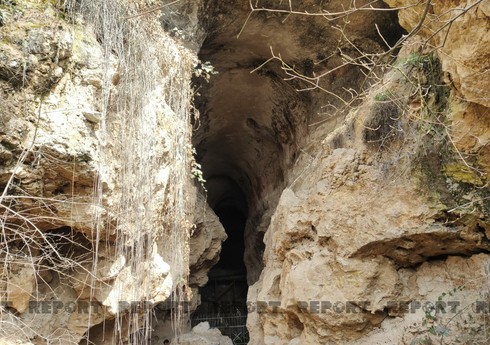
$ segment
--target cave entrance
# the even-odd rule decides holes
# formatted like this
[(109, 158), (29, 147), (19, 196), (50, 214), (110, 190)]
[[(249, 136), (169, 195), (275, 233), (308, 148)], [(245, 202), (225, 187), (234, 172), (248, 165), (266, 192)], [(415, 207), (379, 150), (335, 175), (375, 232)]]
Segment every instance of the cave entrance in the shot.
[[(202, 177), (206, 180), (207, 202), (219, 217), (228, 235), (228, 240), (223, 243), (220, 261), (209, 271), (209, 281), (200, 291), (202, 303), (194, 314), (193, 322), (206, 321), (231, 337), (235, 344), (247, 344), (240, 335), (246, 333), (246, 299), (253, 303), (258, 300), (258, 290), (248, 288), (259, 281), (264, 265), (265, 244), (263, 240), (284, 187), (292, 185), (302, 171), (294, 171), (294, 166), (305, 165), (314, 158), (308, 151), (323, 143), (326, 134), (334, 131), (343, 121), (348, 112), (346, 108), (355, 103), (360, 85), (368, 85), (362, 64), (345, 64), (345, 56), (357, 56), (359, 50), (374, 54), (386, 49), (386, 43), (393, 45), (401, 34), (394, 12), (378, 11), (353, 13), (349, 18), (350, 28), (340, 32), (336, 24), (319, 16), (295, 16), (288, 13), (288, 2), (279, 3), (278, 11), (259, 11), (251, 15), (249, 2), (205, 1), (200, 21), (205, 33), (199, 53), (201, 63), (197, 66), (194, 81), (196, 115), (194, 119), (193, 145), (196, 150), (196, 160), (202, 167)], [(349, 1), (331, 2), (305, 2), (301, 8), (304, 13), (327, 11), (334, 13), (350, 6)], [(291, 72), (284, 64), (271, 58), (272, 51), (297, 72), (290, 75), (284, 72)], [(321, 75), (320, 88), (308, 82)], [(260, 1), (259, 8), (272, 5), (270, 1)], [(385, 3), (379, 2), (377, 6), (386, 7)]]
[(201, 303), (195, 312), (192, 319), (192, 326), (196, 325), (201, 322), (209, 322), (210, 326), (217, 328), (225, 335), (230, 337), (235, 344), (247, 344), (249, 339), (246, 327), (247, 307), (247, 293), (248, 289), (246, 265), (244, 261), (245, 247), (244, 237), (248, 213), (247, 203), (244, 194), (237, 184), (227, 177), (220, 176), (210, 178), (208, 182), (208, 201), (227, 233), (227, 238), (222, 244), (219, 260), (208, 273), (208, 283), (200, 289)]
[(243, 238), (246, 221), (246, 215), (242, 213), (239, 209), (233, 206), (226, 206), (214, 210), (216, 214), (219, 218), (228, 236), (227, 240), (223, 243), (221, 251), (220, 260), (217, 265), (214, 266), (211, 272), (212, 273), (216, 276), (227, 274), (231, 276), (238, 276), (246, 278), (246, 268), (243, 260), (244, 250), (245, 248)]
[(226, 231), (228, 237), (222, 245), (219, 262), (210, 270), (208, 277), (208, 283), (200, 290), (201, 296), (201, 304), (197, 310), (196, 314), (207, 315), (217, 314), (222, 315), (227, 314), (246, 313), (246, 301), (248, 285), (246, 278), (246, 268), (243, 259), (245, 246), (243, 238), (246, 221), (246, 216), (238, 209), (232, 206), (227, 206), (214, 210)]

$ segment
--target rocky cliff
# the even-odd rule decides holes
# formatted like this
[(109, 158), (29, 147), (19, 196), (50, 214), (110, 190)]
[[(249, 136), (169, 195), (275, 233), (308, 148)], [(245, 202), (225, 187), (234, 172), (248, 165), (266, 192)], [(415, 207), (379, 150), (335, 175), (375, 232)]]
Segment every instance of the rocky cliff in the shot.
[[(1, 260), (2, 340), (11, 343), (108, 343), (116, 340), (134, 342), (147, 341), (154, 306), (162, 301), (186, 299), (191, 294), (188, 284), (189, 266), (198, 260), (189, 260), (189, 241), (196, 193), (190, 175), (192, 157), (190, 145), (190, 80), (196, 60), (196, 52), (165, 32), (156, 17), (139, 15), (150, 9), (146, 3), (97, 1), (55, 3), (34, 1), (1, 1), (2, 18), (0, 59), (1, 115), (1, 177), (2, 239)], [(218, 248), (208, 252), (209, 259), (217, 255)]]
[[(361, 104), (350, 111), (344, 122), (322, 140), (312, 144), (307, 163), (294, 167), (290, 182), (282, 193), (265, 236), (265, 267), (258, 282), (249, 289), (249, 301), (276, 301), (276, 305), (248, 318), (253, 344), (403, 344), (462, 343), (483, 344), (488, 342), (488, 326), (485, 314), (488, 310), (489, 241), (488, 156), (489, 125), (488, 96), (488, 6), (482, 2), (436, 2), (411, 6), (407, 1), (389, 2), (390, 6), (403, 8), (398, 13), (401, 25), (406, 29), (408, 38), (392, 67), (370, 91)], [(418, 25), (425, 16), (420, 31)]]
[[(489, 339), (490, 195), (489, 33), (490, 7), (486, 1), (302, 1), (177, 1), (59, 1), (0, 0), (0, 225), (0, 344), (158, 344), (167, 339), (176, 344), (231, 343), (204, 323), (188, 333), (190, 318), (214, 276), (208, 272), (223, 259), (231, 266), (238, 255), (246, 268), (249, 344), (487, 344)], [(244, 218), (244, 229), (237, 233), (238, 224), (225, 214)], [(242, 238), (243, 258), (235, 240)]]

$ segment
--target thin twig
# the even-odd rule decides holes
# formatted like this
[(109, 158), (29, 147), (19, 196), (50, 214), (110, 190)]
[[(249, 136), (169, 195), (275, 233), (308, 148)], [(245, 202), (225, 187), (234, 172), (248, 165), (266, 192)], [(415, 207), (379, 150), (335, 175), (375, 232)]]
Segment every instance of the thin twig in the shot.
[(141, 12), (134, 15), (123, 17), (120, 19), (125, 20), (132, 19), (138, 17), (152, 13), (163, 9), (164, 8), (174, 4), (180, 1), (181, 0), (176, 0), (167, 4), (161, 5), (146, 11)]

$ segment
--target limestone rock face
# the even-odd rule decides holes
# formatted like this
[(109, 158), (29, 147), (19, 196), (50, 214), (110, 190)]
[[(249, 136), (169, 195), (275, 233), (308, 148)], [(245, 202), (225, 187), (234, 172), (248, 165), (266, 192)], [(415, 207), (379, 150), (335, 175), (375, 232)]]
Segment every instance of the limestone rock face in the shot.
[[(487, 48), (490, 43), (488, 32), (488, 19), (490, 15), (490, 7), (486, 1), (464, 1), (453, 0), (449, 1), (439, 1), (431, 3), (421, 30), (418, 34), (429, 44), (439, 48), (439, 55), (442, 62), (443, 70), (449, 72), (455, 87), (467, 101), (490, 107), (487, 89), (488, 81), (490, 77), (490, 54)], [(416, 27), (420, 20), (425, 7), (424, 2), (399, 11), (400, 24), (409, 31)], [(392, 7), (403, 7), (410, 5), (410, 1), (398, 0), (388, 0), (387, 3)]]
[[(101, 81), (100, 60), (89, 65), (78, 59), (74, 38), (76, 31), (49, 11), (27, 10), (23, 15), (31, 15), (28, 21), (13, 8), (12, 16), (20, 16), (17, 21), (12, 17), (2, 28), (3, 40), (0, 46), (0, 87), (2, 94), (0, 109), (0, 185), (3, 192), (1, 199), (7, 236), (13, 241), (1, 250), (2, 262), (11, 262), (0, 275), (6, 284), (0, 295), (0, 300), (11, 308), (1, 312), (2, 328), (0, 336), (19, 343), (29, 344), (34, 341), (64, 342), (69, 343), (75, 338), (82, 338), (90, 321), (99, 324), (104, 318), (102, 309), (88, 313), (90, 302), (84, 301), (87, 305), (86, 312), (77, 310), (78, 295), (70, 288), (63, 268), (58, 270), (55, 263), (66, 263), (66, 269), (70, 270), (89, 255), (91, 245), (82, 233), (89, 233), (96, 206), (88, 202), (92, 197), (98, 147), (94, 126), (85, 119), (81, 109), (95, 110), (101, 92), (83, 77), (72, 75), (77, 72), (96, 75)], [(67, 227), (75, 227), (80, 233), (71, 245), (65, 234), (74, 233)], [(93, 38), (87, 45), (101, 56), (101, 48)], [(78, 70), (72, 67), (78, 63)]]
[(210, 208), (204, 199), (200, 193), (196, 202), (195, 213), (195, 227), (192, 231), (189, 243), (190, 251), (189, 263), (190, 271), (190, 276), (189, 285), (196, 287), (201, 287), (205, 285), (208, 279), (207, 274), (214, 264), (218, 263), (222, 242), (226, 240), (227, 236), (225, 231), (217, 216)]
[[(146, 1), (110, 3), (111, 11), (99, 12), (100, 2), (87, 1), (80, 9), (78, 2), (65, 1), (66, 8), (52, 2), (24, 1), (0, 1), (0, 205), (2, 217), (0, 256), (0, 342), (31, 344), (77, 344), (82, 340), (102, 344), (114, 330), (114, 318), (118, 319), (126, 341), (143, 328), (144, 313), (135, 312), (132, 302), (137, 301), (150, 308), (185, 289), (189, 267), (188, 254), (190, 219), (195, 194), (189, 174), (190, 164), (189, 82), (196, 59), (196, 52), (183, 45), (183, 38), (171, 37), (154, 17), (144, 18), (133, 26), (123, 19), (123, 14), (148, 10)], [(216, 249), (211, 255), (218, 255), (223, 232), (216, 234)], [(159, 37), (157, 43), (144, 39), (149, 32)], [(173, 87), (178, 88), (180, 96), (174, 97)], [(142, 43), (150, 45), (152, 49), (142, 49)], [(103, 22), (111, 33), (99, 27)]]
[[(218, 73), (198, 84), (199, 92), (196, 102), (202, 115), (193, 138), (199, 160), (203, 167), (204, 178), (208, 180), (210, 205), (214, 205), (225, 199), (235, 199), (238, 208), (249, 215), (245, 231), (245, 263), (247, 267), (247, 282), (252, 285), (259, 278), (262, 267), (263, 237), (290, 170), (297, 162), (300, 150), (309, 144), (309, 122), (315, 122), (319, 113), (325, 113), (323, 106), (330, 103), (340, 107), (339, 99), (330, 95), (316, 99), (316, 93), (296, 92), (309, 86), (285, 75), (278, 60), (262, 65), (271, 58), (272, 52), (303, 75), (313, 76), (326, 68), (333, 68), (334, 72), (322, 79), (322, 87), (335, 89), (343, 97), (349, 97), (349, 90), (360, 75), (357, 69), (341, 68), (342, 60), (339, 52), (342, 35), (329, 21), (317, 16), (288, 15), (274, 10), (287, 11), (289, 2), (264, 0), (253, 2), (221, 2), (203, 1), (202, 22), (207, 31), (207, 36), (199, 55), (204, 61), (208, 60)], [(376, 11), (367, 16), (357, 13), (349, 15), (348, 36), (371, 53), (382, 49), (374, 24), (378, 23), (378, 29), (395, 37), (400, 29), (393, 21), (395, 13)], [(303, 10), (312, 13), (322, 11), (337, 12), (352, 5), (348, 0), (324, 2), (307, 0), (291, 5), (298, 11)], [(257, 9), (271, 9), (271, 11), (250, 11), (253, 3)], [(337, 116), (331, 116), (326, 122), (333, 124)], [(249, 207), (243, 207), (243, 197)], [(387, 6), (379, 2), (376, 6)], [(238, 187), (242, 193), (234, 192)]]
[[(205, 322), (190, 330), (189, 316), (200, 303), (199, 288), (207, 284), (209, 270), (218, 262), (222, 244), (228, 236), (212, 209), (222, 204), (245, 216), (244, 261), (247, 268), (250, 345), (381, 344), (487, 344), (490, 267), (490, 171), (489, 1), (422, 1), (386, 0), (373, 12), (368, 0), (355, 2), (366, 9), (339, 16), (331, 14), (351, 8), (353, 1), (302, 1), (302, 16), (287, 12), (298, 2), (260, 0), (251, 2), (224, 1), (188, 0), (163, 5), (158, 1), (64, 1), (66, 8), (53, 1), (0, 1), (0, 344), (148, 343), (152, 326), (155, 330), (152, 341), (172, 340), (172, 344), (233, 344)], [(207, 179), (207, 195), (189, 178), (193, 160), (198, 160), (204, 171), (195, 171), (197, 177)], [(392, 63), (383, 53), (402, 36), (401, 24), (408, 36)], [(366, 77), (367, 60), (358, 58), (362, 51), (379, 63)]]
[[(490, 14), (490, 8), (487, 1), (470, 2), (466, 1), (440, 1), (431, 4), (422, 27), (417, 36), (421, 42), (438, 48), (437, 55), (442, 64), (442, 68), (447, 74), (445, 82), (452, 84), (458, 93), (458, 97), (454, 97), (451, 102), (451, 121), (458, 125), (448, 129), (458, 150), (476, 155), (480, 167), (484, 170), (486, 174), (490, 173), (488, 139), (488, 131), (489, 125), (488, 110), (490, 103), (487, 90), (490, 78), (490, 53), (486, 47), (490, 44), (488, 22)], [(400, 24), (408, 30), (412, 30), (420, 20), (424, 7), (420, 4), (399, 11)], [(406, 1), (395, 0), (386, 2), (392, 7), (408, 5)], [(472, 179), (466, 175), (465, 179)]]
[[(412, 301), (436, 301), (454, 289), (464, 286), (465, 291), (453, 299), (464, 307), (483, 299), (487, 277), (485, 268), (490, 261), (490, 257), (482, 253), (469, 259), (453, 257), (419, 265), (432, 256), (472, 253), (481, 249), (488, 250), (488, 238), (480, 235), (476, 229), (451, 229), (433, 221), (437, 211), (423, 195), (400, 185), (382, 187), (369, 177), (372, 166), (364, 166), (364, 173), (356, 179), (351, 187), (331, 184), (359, 171), (351, 165), (357, 159), (353, 150), (337, 149), (323, 161), (336, 161), (334, 174), (303, 182), (312, 189), (304, 185), (284, 190), (266, 236), (265, 268), (258, 283), (249, 290), (249, 303), (278, 303), (261, 313), (252, 313), (248, 322), (253, 344), (287, 344), (295, 339), (301, 344), (324, 344), (346, 343), (360, 337), (359, 343), (381, 344), (387, 339), (383, 337), (364, 338), (363, 333), (383, 333), (386, 317), (398, 327), (397, 335), (389, 331), (393, 343), (409, 343), (418, 335), (423, 334), (423, 312), (417, 310), (413, 313), (400, 311), (400, 305)], [(411, 329), (412, 339), (407, 332), (408, 324), (416, 322), (420, 325)], [(315, 167), (315, 171), (332, 171), (325, 167)], [(475, 268), (470, 270), (458, 268), (462, 265)], [(342, 189), (346, 194), (341, 197)]]
[[(488, 327), (483, 310), (488, 304), (490, 204), (488, 200), (488, 171), (489, 118), (487, 90), (490, 86), (488, 75), (488, 51), (486, 42), (489, 36), (485, 1), (475, 6), (465, 2), (438, 2), (431, 5), (428, 24), (407, 42), (394, 63), (398, 70), (387, 73), (382, 83), (367, 96), (361, 106), (351, 111), (342, 125), (319, 142), (311, 144), (307, 164), (296, 166), (275, 210), (265, 236), (264, 269), (257, 283), (249, 288), (248, 303), (263, 308), (250, 314), (247, 323), (253, 344), (419, 344), (440, 341), (448, 344), (465, 342), (483, 344), (489, 340), (478, 330)], [(472, 8), (456, 19), (442, 48), (433, 50), (423, 45), (441, 23), (434, 19), (455, 6)], [(421, 6), (404, 9), (399, 12), (401, 24), (409, 31), (421, 16)], [(413, 95), (414, 85), (410, 81), (416, 80), (428, 92), (423, 99)], [(430, 38), (436, 47), (444, 41), (445, 33)], [(406, 1), (388, 2), (393, 6), (406, 6)], [(445, 93), (434, 96), (441, 84)], [(419, 121), (433, 121), (428, 128)], [(430, 120), (429, 114), (438, 114), (437, 120)]]
[(2, 282), (6, 282), (6, 284), (2, 284), (2, 292), (8, 295), (11, 300), (11, 307), (20, 312), (21, 313), (25, 312), (28, 308), (31, 297), (35, 289), (35, 273), (33, 269), (33, 265), (26, 261), (27, 262), (20, 263), (16, 265), (12, 265), (11, 270), (8, 277), (2, 277)]

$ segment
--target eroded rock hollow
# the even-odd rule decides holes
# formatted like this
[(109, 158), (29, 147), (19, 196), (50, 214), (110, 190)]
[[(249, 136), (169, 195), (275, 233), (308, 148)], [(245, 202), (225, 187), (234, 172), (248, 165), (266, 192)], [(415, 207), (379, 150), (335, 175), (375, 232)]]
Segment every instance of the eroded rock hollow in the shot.
[[(196, 122), (193, 140), (197, 153), (197, 160), (203, 166), (204, 177), (207, 181), (208, 201), (213, 209), (222, 201), (234, 204), (247, 215), (245, 258), (249, 285), (256, 282), (262, 269), (263, 237), (280, 194), (287, 183), (288, 173), (299, 157), (300, 149), (309, 144), (308, 136), (316, 129), (310, 127), (315, 121), (326, 120), (320, 114), (322, 106), (339, 104), (337, 97), (311, 92), (297, 92), (306, 85), (299, 82), (285, 80), (285, 75), (278, 61), (260, 66), (271, 57), (271, 51), (300, 72), (312, 77), (325, 66), (338, 67), (340, 71), (324, 83), (324, 87), (339, 90), (339, 97), (347, 96), (349, 88), (356, 88), (356, 80), (362, 74), (358, 68), (342, 68), (342, 59), (336, 54), (342, 34), (333, 28), (331, 23), (304, 15), (290, 18), (280, 12), (254, 13), (247, 19), (251, 10), (247, 3), (218, 4), (210, 2), (205, 4), (202, 16), (207, 35), (199, 53), (204, 69), (208, 62), (213, 69), (205, 80), (197, 78), (195, 87), (198, 93), (196, 104), (200, 114)], [(375, 23), (380, 23), (379, 28), (391, 43), (400, 38), (403, 30), (398, 24), (394, 13), (374, 13), (371, 17), (355, 15), (348, 18), (356, 23), (350, 33), (350, 39), (361, 42), (368, 52), (383, 51), (381, 39), (376, 33)], [(313, 11), (322, 8), (313, 2), (304, 5), (304, 9)], [(323, 7), (325, 11), (339, 10), (341, 4)], [(335, 119), (329, 117), (328, 122), (334, 123)], [(310, 36), (314, 32), (319, 35)]]

